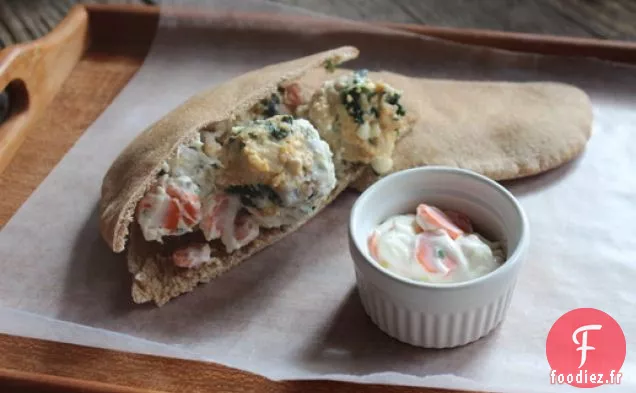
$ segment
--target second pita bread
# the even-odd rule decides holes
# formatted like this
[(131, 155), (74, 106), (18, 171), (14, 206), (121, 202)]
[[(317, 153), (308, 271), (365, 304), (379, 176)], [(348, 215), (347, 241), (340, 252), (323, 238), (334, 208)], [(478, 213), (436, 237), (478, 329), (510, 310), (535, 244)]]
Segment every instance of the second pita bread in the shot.
[[(404, 105), (417, 113), (417, 120), (411, 132), (398, 142), (395, 149), (393, 172), (414, 167), (430, 165), (443, 165), (472, 170), (496, 180), (506, 180), (538, 174), (566, 163), (581, 153), (592, 134), (593, 111), (589, 98), (582, 90), (565, 84), (536, 82), (528, 83), (494, 82), (471, 82), (414, 78), (388, 72), (370, 73), (370, 77), (384, 81), (403, 91)], [(361, 192), (380, 178), (368, 167), (364, 173), (352, 186)]]

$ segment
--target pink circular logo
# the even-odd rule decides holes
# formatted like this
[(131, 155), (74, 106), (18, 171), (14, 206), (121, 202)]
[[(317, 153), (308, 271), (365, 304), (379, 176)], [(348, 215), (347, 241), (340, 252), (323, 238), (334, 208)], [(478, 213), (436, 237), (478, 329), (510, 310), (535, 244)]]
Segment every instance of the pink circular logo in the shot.
[(550, 375), (550, 384), (568, 384), (575, 387), (584, 388), (590, 388), (608, 384), (619, 384), (622, 376), (620, 371), (626, 356), (626, 343), (625, 336), (617, 321), (605, 312), (591, 308), (580, 308), (568, 312), (559, 318), (550, 329), (546, 343), (546, 356), (551, 368)]

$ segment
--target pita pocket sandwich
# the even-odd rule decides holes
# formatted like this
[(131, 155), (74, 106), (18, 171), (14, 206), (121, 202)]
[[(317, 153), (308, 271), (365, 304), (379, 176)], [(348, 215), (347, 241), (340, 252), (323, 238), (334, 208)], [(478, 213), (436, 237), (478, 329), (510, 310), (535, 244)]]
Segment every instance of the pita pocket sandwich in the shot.
[[(359, 191), (363, 191), (382, 177), (394, 172), (420, 166), (439, 165), (469, 169), (499, 181), (519, 178), (539, 174), (569, 162), (581, 154), (592, 134), (593, 112), (590, 99), (584, 91), (572, 85), (550, 82), (505, 82), (448, 80), (414, 77), (386, 71), (368, 72), (369, 78), (385, 82), (403, 94), (400, 102), (414, 122), (410, 124), (410, 132), (396, 142), (391, 159), (391, 168), (383, 173), (369, 165), (351, 186)], [(326, 79), (348, 74), (352, 70), (340, 69), (331, 74), (317, 68), (305, 74), (299, 82), (307, 92), (323, 84)]]
[(358, 57), (358, 50), (353, 47), (342, 47), (298, 59), (268, 66), (245, 74), (194, 96), (145, 130), (122, 151), (103, 179), (100, 209), (101, 234), (114, 252), (127, 250), (128, 268), (133, 277), (132, 296), (135, 303), (154, 302), (160, 306), (231, 269), (254, 254), (295, 231), (330, 203), (360, 175), (367, 165), (379, 172), (390, 171), (394, 146), (399, 137), (407, 134), (413, 122), (401, 104), (401, 93), (381, 81), (372, 81), (364, 70), (351, 72), (326, 81), (311, 91), (303, 90), (297, 80), (308, 71), (323, 67), (331, 70), (335, 65)]
[(556, 82), (505, 82), (438, 80), (409, 77), (385, 71), (371, 74), (371, 78), (380, 78), (403, 92), (405, 106), (411, 105), (413, 112), (418, 114), (418, 120), (408, 135), (398, 141), (394, 151), (392, 170), (382, 174), (368, 167), (352, 186), (362, 192), (380, 178), (390, 173), (414, 167), (433, 165), (442, 165), (469, 169), (498, 181), (516, 179), (539, 174), (558, 167), (574, 159), (581, 154), (592, 135), (593, 125), (593, 111), (590, 99), (584, 91), (574, 86)]

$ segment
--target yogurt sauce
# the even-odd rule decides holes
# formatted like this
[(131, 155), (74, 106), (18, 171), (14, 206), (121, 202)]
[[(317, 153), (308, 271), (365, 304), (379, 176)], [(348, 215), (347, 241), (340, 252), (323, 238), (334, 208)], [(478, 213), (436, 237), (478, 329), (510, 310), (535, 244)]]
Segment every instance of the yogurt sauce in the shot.
[(455, 212), (444, 212), (432, 206), (421, 204), (415, 214), (398, 215), (390, 218), (378, 226), (369, 238), (369, 250), (373, 258), (384, 268), (408, 279), (437, 283), (447, 283), (467, 281), (488, 274), (500, 266), (505, 260), (504, 251), (500, 243), (490, 241), (472, 230), (472, 224), (466, 216)]

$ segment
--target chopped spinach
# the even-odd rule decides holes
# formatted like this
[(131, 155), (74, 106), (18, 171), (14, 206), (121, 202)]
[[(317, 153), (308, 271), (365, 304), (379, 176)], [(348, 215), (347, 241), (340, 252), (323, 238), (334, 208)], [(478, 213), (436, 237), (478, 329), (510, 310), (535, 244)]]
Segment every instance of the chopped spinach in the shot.
[(344, 89), (341, 93), (341, 100), (346, 109), (348, 114), (353, 118), (356, 123), (360, 124), (364, 124), (364, 112), (361, 107), (360, 103), (361, 93), (359, 86), (355, 86)]
[(290, 130), (286, 128), (279, 127), (275, 124), (271, 122), (267, 122), (266, 125), (271, 137), (275, 140), (279, 141), (285, 138), (290, 134)]
[(337, 67), (337, 64), (331, 59), (327, 59), (323, 64), (326, 71), (330, 72), (328, 73), (333, 73)]
[[(346, 109), (348, 114), (352, 117), (357, 124), (364, 124), (364, 115), (365, 113), (361, 106), (361, 100), (363, 96), (366, 96), (368, 100), (377, 94), (375, 90), (369, 88), (365, 83), (369, 71), (365, 69), (361, 69), (354, 72), (353, 81), (351, 86), (344, 88), (341, 92), (341, 100)], [(376, 108), (371, 108), (369, 112), (373, 114), (379, 118), (379, 114)]]
[(271, 117), (276, 116), (278, 113), (279, 115), (278, 106), (280, 103), (280, 98), (276, 93), (272, 93), (271, 97), (269, 99), (265, 98), (260, 101), (261, 105), (264, 107), (263, 112), (266, 117)]
[(226, 188), (226, 192), (239, 196), (242, 202), (245, 206), (257, 208), (258, 207), (256, 201), (265, 199), (270, 201), (279, 206), (284, 205), (280, 197), (270, 186), (263, 184), (255, 184), (253, 185), (234, 185)]
[(396, 93), (391, 94), (387, 95), (385, 101), (391, 105), (395, 105), (397, 108), (396, 112), (398, 116), (403, 116), (405, 115), (405, 111), (403, 107), (400, 103), (399, 101), (401, 97), (400, 98), (400, 94)]
[(392, 105), (397, 105), (400, 98), (400, 95), (396, 93), (394, 93), (386, 96), (386, 102), (387, 102)]

